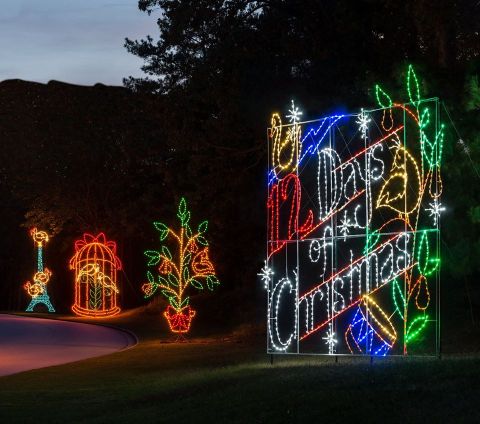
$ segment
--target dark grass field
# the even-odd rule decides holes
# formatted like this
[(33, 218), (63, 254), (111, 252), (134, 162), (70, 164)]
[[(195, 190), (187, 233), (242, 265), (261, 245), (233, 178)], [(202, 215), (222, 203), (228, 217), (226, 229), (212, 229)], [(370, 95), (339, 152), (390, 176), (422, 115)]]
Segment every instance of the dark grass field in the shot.
[(411, 358), (376, 359), (371, 365), (369, 358), (339, 357), (337, 364), (332, 357), (276, 357), (273, 366), (265, 352), (265, 341), (259, 332), (246, 327), (226, 336), (193, 337), (186, 343), (175, 343), (164, 333), (158, 315), (130, 313), (111, 320), (109, 324), (127, 328), (139, 334), (140, 342), (135, 348), (107, 356), (0, 378), (0, 423), (98, 423), (163, 422), (168, 423), (223, 422), (269, 423), (280, 422), (440, 422), (480, 422), (480, 355), (472, 353), (446, 354), (441, 359)]

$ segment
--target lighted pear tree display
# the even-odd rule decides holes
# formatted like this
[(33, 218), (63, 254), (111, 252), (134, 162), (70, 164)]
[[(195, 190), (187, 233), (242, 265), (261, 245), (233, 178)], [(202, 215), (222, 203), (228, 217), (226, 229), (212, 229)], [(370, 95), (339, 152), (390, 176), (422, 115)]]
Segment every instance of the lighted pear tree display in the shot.
[(187, 293), (192, 289), (200, 291), (206, 288), (212, 291), (220, 283), (215, 274), (215, 270), (209, 256), (208, 242), (205, 236), (208, 228), (208, 221), (202, 221), (194, 232), (190, 223), (191, 214), (187, 207), (186, 198), (181, 198), (178, 209), (177, 215), (180, 224), (177, 232), (161, 222), (153, 222), (154, 227), (159, 233), (159, 238), (162, 243), (159, 250), (147, 250), (143, 253), (148, 259), (148, 267), (156, 267), (156, 274), (148, 269), (147, 274), (148, 283), (143, 284), (142, 288), (146, 298), (150, 298), (158, 291), (168, 300), (169, 304), (163, 315), (167, 319), (171, 331), (175, 333), (187, 333), (190, 329), (192, 320), (196, 313), (190, 304), (190, 297)]

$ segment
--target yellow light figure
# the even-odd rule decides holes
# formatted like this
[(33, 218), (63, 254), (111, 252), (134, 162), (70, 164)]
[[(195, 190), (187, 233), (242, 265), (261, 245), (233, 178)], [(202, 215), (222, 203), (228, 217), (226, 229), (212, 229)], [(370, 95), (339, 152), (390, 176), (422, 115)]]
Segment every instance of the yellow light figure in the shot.
[(38, 247), (42, 247), (49, 241), (49, 237), (47, 233), (44, 231), (38, 231), (37, 228), (32, 228), (30, 232), (31, 235), (33, 239), (37, 246)]
[(71, 310), (79, 316), (98, 317), (107, 317), (115, 315), (119, 313), (121, 309), (117, 304), (117, 296), (119, 293), (117, 282), (117, 271), (122, 269), (122, 265), (120, 260), (116, 254), (116, 243), (112, 241), (107, 241), (104, 233), (101, 233), (96, 236), (89, 234), (84, 234), (83, 239), (75, 241), (75, 254), (70, 261), (70, 269), (75, 271), (75, 300)]
[[(376, 202), (376, 208), (386, 207), (392, 209), (400, 215), (408, 215), (417, 210), (420, 205), (422, 190), (422, 181), (418, 166), (413, 156), (403, 147), (398, 147), (395, 152), (394, 161), (389, 175), (382, 186)], [(407, 186), (414, 193), (416, 198), (412, 201), (406, 199), (407, 193)]]
[(345, 342), (351, 353), (365, 353), (367, 345), (372, 349), (375, 355), (381, 355), (393, 347), (397, 339), (397, 333), (389, 317), (373, 299), (372, 296), (364, 295), (361, 301), (351, 324), (349, 324), (345, 333)]
[(44, 271), (40, 271), (34, 274), (33, 279), (34, 283), (32, 285), (28, 280), (24, 285), (24, 287), (27, 292), (32, 298), (40, 296), (46, 294), (46, 285), (49, 281), (52, 273), (48, 268), (45, 268)]
[(298, 158), (301, 153), (302, 148), (301, 135), (302, 130), (300, 125), (298, 124), (299, 118), (302, 114), (292, 101), (290, 112), (287, 116), (290, 120), (290, 125), (286, 126), (282, 124), (281, 116), (277, 113), (273, 114), (271, 120), (271, 129), (270, 136), (273, 141), (272, 158), (272, 167), (277, 178), (281, 179), (288, 174), (296, 171), (298, 164)]

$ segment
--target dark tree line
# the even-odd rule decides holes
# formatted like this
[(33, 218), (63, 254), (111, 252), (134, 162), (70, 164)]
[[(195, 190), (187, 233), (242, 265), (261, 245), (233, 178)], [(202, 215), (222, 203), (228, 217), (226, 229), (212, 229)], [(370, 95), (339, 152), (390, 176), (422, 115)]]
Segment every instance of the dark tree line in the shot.
[[(152, 144), (163, 137), (157, 122), (162, 110), (160, 99), (148, 95), (136, 96), (125, 89), (101, 86), (80, 87), (54, 82), (47, 85), (17, 81), (6, 81), (0, 84), (0, 101), (2, 113), (0, 117), (2, 196), (2, 236), (0, 242), (2, 253), (2, 276), (0, 308), (20, 309), (25, 303), (25, 294), (21, 288), (22, 282), (31, 277), (34, 267), (33, 243), (28, 234), (28, 228), (35, 226), (48, 230), (53, 237), (46, 249), (46, 265), (55, 272), (51, 286), (53, 298), (59, 311), (66, 311), (72, 299), (72, 276), (67, 267), (69, 258), (73, 253), (73, 242), (85, 232), (97, 233), (104, 230), (110, 239), (117, 240), (122, 256), (132, 257), (132, 261), (125, 260), (125, 268), (133, 283), (138, 286), (141, 275), (135, 272), (141, 258), (143, 244), (142, 230), (155, 215), (164, 214), (164, 199), (173, 199), (166, 183), (168, 150), (151, 149)], [(138, 303), (140, 296), (132, 287), (126, 286), (125, 300), (132, 298)], [(158, 186), (163, 188), (160, 196)]]
[[(480, 174), (477, 168), (480, 146), (479, 125), (480, 3), (474, 1), (422, 0), (390, 1), (364, 0), (352, 2), (331, 0), (195, 1), (139, 0), (139, 8), (157, 19), (159, 32), (140, 40), (126, 40), (127, 50), (143, 59), (146, 78), (125, 78), (125, 85), (137, 92), (157, 93), (171, 102), (172, 121), (182, 120), (181, 131), (168, 129), (169, 136), (182, 135), (184, 152), (212, 151), (220, 163), (230, 163), (223, 158), (245, 154), (244, 162), (233, 168), (221, 168), (221, 175), (242, 175), (243, 189), (239, 189), (238, 205), (261, 205), (257, 188), (262, 180), (266, 159), (265, 129), (270, 111), (286, 106), (292, 97), (307, 111), (310, 118), (322, 116), (339, 108), (349, 110), (374, 103), (372, 88), (377, 81), (386, 82), (390, 92), (401, 95), (407, 63), (415, 64), (427, 95), (438, 95), (444, 100), (448, 111), (442, 110), (442, 118), (449, 127), (444, 166), (447, 191), (445, 199), (448, 208), (443, 227), (444, 282), (454, 281), (445, 288), (466, 297), (472, 314), (480, 318), (479, 254)], [(258, 264), (261, 253), (257, 250), (250, 258), (250, 266)], [(242, 235), (245, 244), (259, 246), (252, 238), (252, 244)], [(249, 228), (249, 215), (240, 228)], [(253, 285), (253, 269), (248, 276)], [(225, 204), (224, 196), (217, 201)]]
[[(474, 307), (480, 308), (480, 261), (476, 260), (480, 251), (480, 167), (475, 171), (480, 156), (479, 115), (480, 4), (474, 1), (386, 0), (335, 1), (293, 0), (248, 1), (242, 0), (139, 0), (139, 8), (157, 19), (159, 31), (140, 40), (126, 40), (126, 49), (144, 60), (145, 78), (125, 78), (126, 89), (100, 86), (81, 88), (53, 83), (46, 86), (8, 82), (0, 84), (0, 119), (3, 222), (1, 244), (5, 282), (2, 288), (4, 307), (16, 305), (20, 281), (30, 276), (28, 257), (30, 246), (19, 225), (46, 225), (58, 238), (51, 259), (64, 269), (74, 239), (85, 230), (104, 230), (119, 243), (128, 278), (126, 295), (129, 306), (141, 305), (140, 287), (145, 268), (142, 250), (157, 243), (151, 223), (152, 219), (173, 220), (179, 197), (185, 194), (196, 216), (210, 218), (211, 251), (222, 285), (218, 298), (218, 316), (232, 315), (237, 322), (254, 311), (253, 305), (263, 305), (263, 295), (256, 276), (265, 253), (265, 208), (266, 130), (272, 110), (283, 110), (293, 97), (311, 119), (339, 110), (351, 110), (374, 104), (372, 87), (381, 80), (391, 93), (402, 96), (405, 65), (413, 62), (428, 95), (439, 95), (445, 102), (461, 137), (449, 124), (444, 166), (447, 211), (443, 224), (445, 285), (469, 296)], [(69, 296), (69, 287), (59, 289), (58, 297)], [(65, 270), (58, 280), (71, 278)]]

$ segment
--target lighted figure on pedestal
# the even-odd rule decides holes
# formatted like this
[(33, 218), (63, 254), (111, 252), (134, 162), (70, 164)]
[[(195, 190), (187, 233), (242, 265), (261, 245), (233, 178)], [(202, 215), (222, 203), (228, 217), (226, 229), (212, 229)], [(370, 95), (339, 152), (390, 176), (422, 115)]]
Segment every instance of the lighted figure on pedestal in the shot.
[[(148, 282), (141, 286), (146, 298), (150, 297), (158, 290), (170, 302), (164, 314), (173, 333), (187, 333), (190, 329), (191, 321), (197, 312), (189, 305), (190, 298), (186, 294), (187, 290), (191, 287), (202, 291), (205, 287), (212, 291), (219, 281), (215, 275), (214, 265), (210, 262), (208, 243), (205, 237), (208, 225), (207, 221), (201, 222), (195, 232), (190, 228), (190, 212), (187, 208), (186, 201), (182, 198), (179, 205), (177, 216), (180, 222), (180, 229), (176, 232), (161, 222), (153, 222), (154, 226), (159, 233), (160, 242), (164, 242), (159, 250), (148, 250), (144, 252), (148, 259), (148, 266), (156, 267), (159, 274), (155, 275), (150, 271), (146, 271)], [(168, 247), (166, 242), (170, 242)]]
[(289, 123), (285, 125), (277, 112), (272, 116), (269, 140), (267, 258), (260, 274), (267, 290), (268, 353), (305, 353), (387, 355), (425, 354), (434, 356), (440, 352), (440, 310), (439, 305), (440, 283), (440, 215), (444, 210), (439, 199), (442, 193), (441, 162), (445, 127), (439, 122), (439, 100), (435, 98), (423, 99), (420, 93), (420, 85), (411, 65), (406, 73), (408, 103), (394, 102), (384, 89), (377, 85), (375, 90), (379, 108), (348, 115), (334, 115), (316, 121), (300, 122), (301, 112), (293, 103), (288, 115)]
[(107, 317), (115, 315), (119, 313), (121, 309), (117, 304), (117, 296), (119, 292), (117, 280), (117, 271), (122, 269), (122, 265), (120, 260), (116, 254), (116, 243), (112, 241), (107, 241), (105, 233), (101, 233), (96, 236), (89, 234), (84, 234), (82, 239), (75, 242), (75, 254), (70, 261), (70, 269), (75, 271), (75, 301), (72, 309), (74, 313), (81, 316), (100, 317)]
[(33, 277), (33, 284), (28, 281), (24, 284), (24, 288), (31, 297), (31, 300), (26, 310), (28, 312), (33, 312), (36, 305), (41, 304), (45, 305), (49, 312), (56, 312), (50, 300), (47, 290), (47, 285), (51, 276), (51, 272), (48, 268), (44, 268), (43, 259), (43, 250), (46, 244), (49, 240), (48, 234), (44, 231), (38, 231), (37, 228), (33, 228), (29, 231), (32, 237), (37, 251), (36, 266), (37, 270)]

